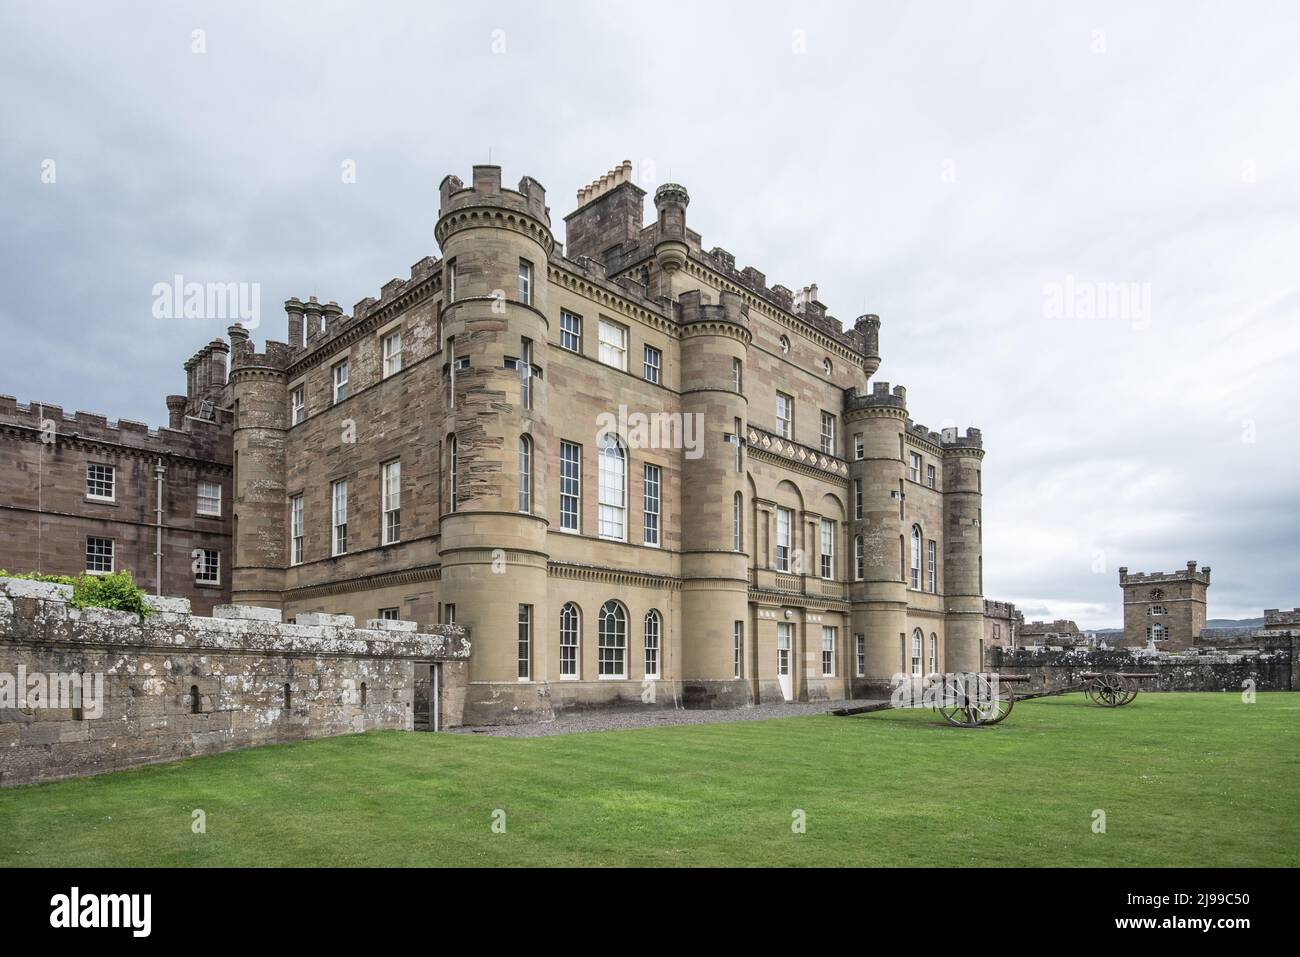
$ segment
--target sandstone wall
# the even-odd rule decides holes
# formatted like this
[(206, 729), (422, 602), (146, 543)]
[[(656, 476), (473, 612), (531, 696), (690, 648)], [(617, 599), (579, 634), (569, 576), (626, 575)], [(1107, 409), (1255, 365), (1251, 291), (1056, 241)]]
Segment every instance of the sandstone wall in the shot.
[[(412, 730), (416, 725), (417, 679), (427, 685), (430, 665), (441, 668), (441, 726), (461, 724), (470, 647), (465, 627), (435, 625), (431, 633), (417, 633), (413, 621), (369, 621), (359, 629), (348, 616), (300, 615), (296, 625), (281, 624), (278, 610), (219, 605), (211, 619), (191, 615), (185, 599), (150, 599), (158, 611), (142, 621), (132, 613), (71, 607), (69, 587), (0, 578), (0, 786), (89, 774), (255, 745), (382, 729)], [(97, 692), (69, 702), (19, 681), (19, 676), (102, 676)]]

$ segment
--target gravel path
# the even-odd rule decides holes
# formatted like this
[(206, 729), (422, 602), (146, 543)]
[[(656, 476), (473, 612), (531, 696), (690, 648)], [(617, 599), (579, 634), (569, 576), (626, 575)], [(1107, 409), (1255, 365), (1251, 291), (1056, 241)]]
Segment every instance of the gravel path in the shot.
[(841, 707), (861, 707), (874, 703), (865, 699), (856, 699), (851, 701), (795, 702), (764, 704), (746, 708), (707, 710), (690, 710), (682, 709), (647, 711), (631, 710), (605, 710), (572, 714), (547, 722), (502, 726), (476, 726), (451, 729), (451, 733), (480, 734), (508, 737), (533, 737), (588, 732), (623, 730), (672, 725), (689, 725), (758, 720), (824, 714)]

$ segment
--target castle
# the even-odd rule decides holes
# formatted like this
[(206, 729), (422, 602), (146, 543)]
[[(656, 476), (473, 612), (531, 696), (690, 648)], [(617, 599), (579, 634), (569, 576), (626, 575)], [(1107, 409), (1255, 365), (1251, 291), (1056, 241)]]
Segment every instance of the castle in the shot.
[[(565, 223), (566, 247), (557, 244), (543, 186), (527, 176), (509, 190), (497, 166), (475, 166), (470, 183), (444, 178), (435, 235), (442, 256), (424, 258), (351, 311), (311, 298), (286, 301), (288, 339), (257, 350), (241, 325), (230, 326), (228, 375), (216, 342), (191, 361), (189, 394), (167, 399), (177, 436), (208, 427), (230, 437), (199, 468), (231, 468), (222, 585), (236, 604), (275, 607), (289, 620), (309, 612), (466, 625), (474, 639), (464, 711), (467, 724), (535, 719), (592, 706), (728, 707), (768, 701), (846, 698), (880, 693), (895, 675), (979, 669), (983, 651), (981, 434), (977, 429), (933, 431), (909, 419), (905, 388), (872, 380), (880, 365), (880, 319), (866, 314), (845, 330), (820, 301), (815, 284), (793, 292), (703, 241), (687, 224), (688, 192), (666, 183), (654, 193), (655, 222), (644, 224), (645, 196), (626, 162), (583, 189)], [(0, 564), (31, 565), (5, 551)]]

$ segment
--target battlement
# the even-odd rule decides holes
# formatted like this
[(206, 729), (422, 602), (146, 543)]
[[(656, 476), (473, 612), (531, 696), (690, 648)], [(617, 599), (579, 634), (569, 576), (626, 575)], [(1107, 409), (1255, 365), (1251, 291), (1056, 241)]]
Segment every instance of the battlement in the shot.
[(931, 430), (923, 424), (915, 423), (908, 419), (905, 428), (908, 434), (922, 440), (938, 446), (942, 446), (942, 438), (941, 433)]
[(1064, 635), (1075, 636), (1081, 633), (1076, 623), (1072, 620), (1057, 619), (1051, 622), (1038, 621), (1028, 622), (1021, 625), (1020, 631), (1021, 637), (1031, 637), (1037, 635)]
[(906, 410), (906, 388), (900, 385), (892, 387), (889, 382), (876, 381), (872, 383), (872, 393), (862, 394), (851, 388), (844, 391), (845, 411), (868, 408), (891, 408)]
[(1196, 561), (1189, 561), (1185, 570), (1173, 572), (1139, 573), (1130, 573), (1127, 567), (1119, 567), (1119, 579), (1121, 585), (1130, 584), (1154, 584), (1164, 582), (1196, 581), (1209, 586), (1211, 574), (1211, 566), (1206, 566), (1198, 572)]
[(680, 295), (676, 304), (679, 323), (683, 325), (712, 322), (733, 324), (748, 328), (749, 307), (736, 293), (722, 291), (719, 304), (703, 304), (701, 290), (691, 290)]
[(295, 351), (287, 342), (267, 341), (263, 352), (257, 352), (250, 339), (248, 333), (241, 324), (236, 323), (229, 328), (228, 332), (231, 342), (232, 353), (231, 372), (246, 368), (267, 368), (281, 370), (287, 369), (293, 360)]
[(986, 617), (992, 617), (1009, 619), (1013, 619), (1019, 614), (1014, 603), (984, 599), (984, 613)]
[(451, 175), (445, 176), (440, 185), (440, 218), (458, 210), (473, 207), (487, 206), (504, 208), (533, 217), (550, 227), (549, 209), (545, 202), (545, 189), (540, 183), (527, 175), (520, 179), (517, 190), (502, 189), (501, 167), (493, 165), (477, 165), (473, 167), (472, 186), (466, 187), (458, 177)]
[(218, 440), (224, 425), (229, 425), (229, 416), (222, 410), (216, 410), (213, 421), (190, 420), (197, 431), (167, 427), (153, 428), (144, 423), (122, 418), (112, 420), (100, 413), (81, 411), (65, 413), (60, 405), (35, 401), (23, 403), (8, 395), (0, 395), (0, 427), (10, 426), (48, 434), (55, 440), (76, 440), (109, 444), (159, 455), (172, 454), (197, 457), (212, 458), (221, 445)]
[(968, 427), (963, 436), (956, 427), (942, 429), (940, 436), (940, 444), (946, 450), (983, 449), (982, 431), (974, 427)]
[(1265, 609), (1264, 616), (1266, 629), (1271, 629), (1293, 627), (1300, 627), (1300, 607), (1291, 610)]

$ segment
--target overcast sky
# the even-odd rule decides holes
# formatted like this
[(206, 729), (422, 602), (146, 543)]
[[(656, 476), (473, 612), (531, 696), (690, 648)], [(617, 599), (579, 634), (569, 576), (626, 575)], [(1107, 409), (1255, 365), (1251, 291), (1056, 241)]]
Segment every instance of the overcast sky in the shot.
[[(1291, 3), (614, 3), (6, 3), (0, 14), (0, 393), (164, 425), (164, 394), (185, 391), (181, 363), (228, 322), (152, 318), (153, 284), (172, 278), (260, 283), (263, 317), (254, 339), (284, 338), (283, 299), (312, 294), (351, 306), (437, 249), (433, 234), (441, 178), (492, 158), (510, 183), (527, 173), (546, 185), (558, 238), (578, 187), (627, 158), (648, 187), (671, 178), (691, 191), (688, 221), (704, 238), (791, 289), (816, 281), (830, 312), (848, 323), (866, 311), (882, 316), (882, 380), (905, 384), (915, 421), (985, 430), (985, 586), (988, 597), (1015, 601), (1029, 618), (1072, 617), (1088, 628), (1121, 622), (1117, 569), (1175, 570), (1193, 558), (1214, 568), (1209, 615), (1236, 618), (1300, 604), (1300, 331), (1300, 14)], [(1127, 312), (1114, 300), (1089, 319), (1086, 297), (1106, 285), (1135, 293)]]

